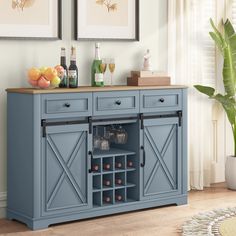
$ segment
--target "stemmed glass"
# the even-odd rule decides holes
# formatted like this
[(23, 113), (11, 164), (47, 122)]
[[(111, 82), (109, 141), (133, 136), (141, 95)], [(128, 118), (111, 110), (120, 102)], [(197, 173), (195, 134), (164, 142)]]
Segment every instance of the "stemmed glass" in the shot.
[(104, 150), (109, 150), (110, 149), (110, 145), (109, 141), (106, 137), (106, 128), (104, 125), (104, 134), (102, 138), (101, 136), (100, 149), (106, 151)]
[(126, 144), (128, 139), (128, 134), (124, 128), (120, 125), (116, 131), (115, 139), (115, 143), (118, 144)]
[(115, 60), (116, 59), (113, 58), (109, 59), (109, 70), (111, 74), (111, 87), (113, 84), (113, 76), (115, 69)]
[(95, 134), (93, 138), (93, 145), (94, 149), (99, 149), (100, 147), (101, 142), (101, 138), (98, 133), (98, 127), (96, 126), (95, 130)]
[(115, 125), (112, 125), (106, 129), (105, 138), (109, 140), (111, 143), (115, 141), (116, 130), (114, 126)]
[(104, 85), (108, 84), (107, 83), (105, 79), (105, 74), (107, 67), (107, 60), (108, 59), (104, 58), (100, 61), (102, 61), (100, 65), (100, 69), (103, 74)]
[(103, 74), (104, 75), (106, 71), (107, 67), (107, 59), (103, 58), (102, 61), (102, 63), (100, 65), (100, 69)]

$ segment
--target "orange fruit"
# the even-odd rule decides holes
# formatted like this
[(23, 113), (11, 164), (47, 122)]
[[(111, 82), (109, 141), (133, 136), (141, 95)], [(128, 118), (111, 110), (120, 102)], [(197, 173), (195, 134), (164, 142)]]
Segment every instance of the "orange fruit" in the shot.
[(54, 68), (48, 67), (50, 68), (47, 68), (44, 72), (44, 77), (49, 81), (50, 81), (54, 78), (57, 77), (57, 70)]
[(40, 70), (36, 68), (32, 68), (28, 70), (28, 78), (31, 80), (38, 80), (40, 78), (41, 74)]

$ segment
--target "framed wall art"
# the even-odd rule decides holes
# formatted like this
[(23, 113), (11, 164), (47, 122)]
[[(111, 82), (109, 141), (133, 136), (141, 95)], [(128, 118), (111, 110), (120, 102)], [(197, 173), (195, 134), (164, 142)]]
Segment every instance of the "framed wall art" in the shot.
[(75, 36), (76, 40), (122, 40), (139, 41), (139, 0), (76, 0), (75, 9)]
[(61, 39), (61, 0), (22, 0), (0, 0), (0, 38), (37, 39)]

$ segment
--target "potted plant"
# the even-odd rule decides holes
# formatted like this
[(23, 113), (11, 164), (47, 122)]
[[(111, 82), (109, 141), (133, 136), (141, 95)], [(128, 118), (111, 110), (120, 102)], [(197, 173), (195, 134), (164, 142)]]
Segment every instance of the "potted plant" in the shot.
[(223, 25), (223, 34), (218, 30), (211, 19), (210, 21), (214, 32), (210, 32), (210, 37), (214, 40), (216, 45), (223, 56), (224, 60), (223, 71), (223, 81), (225, 92), (224, 94), (217, 93), (214, 88), (206, 86), (198, 85), (194, 86), (198, 91), (206, 95), (211, 99), (214, 99), (219, 102), (222, 106), (226, 113), (231, 126), (234, 139), (234, 156), (228, 156), (226, 160), (226, 167), (225, 172), (226, 182), (229, 189), (236, 190), (236, 99), (235, 95), (236, 87), (236, 34), (234, 29), (230, 21), (228, 19)]

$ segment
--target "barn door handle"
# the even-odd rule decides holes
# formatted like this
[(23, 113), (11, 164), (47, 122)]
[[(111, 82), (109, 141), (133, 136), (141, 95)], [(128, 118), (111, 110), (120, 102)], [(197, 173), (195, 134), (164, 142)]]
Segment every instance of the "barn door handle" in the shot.
[(144, 146), (141, 146), (141, 150), (143, 151), (143, 163), (141, 163), (141, 167), (144, 167), (146, 163), (146, 155)]
[(92, 173), (92, 165), (93, 157), (93, 153), (94, 152), (90, 151), (87, 153), (89, 154), (91, 158), (90, 161), (91, 161), (90, 166), (89, 173)]
[(46, 120), (44, 119), (42, 120), (41, 121), (41, 126), (43, 130), (42, 131), (42, 135), (44, 139), (46, 136)]

